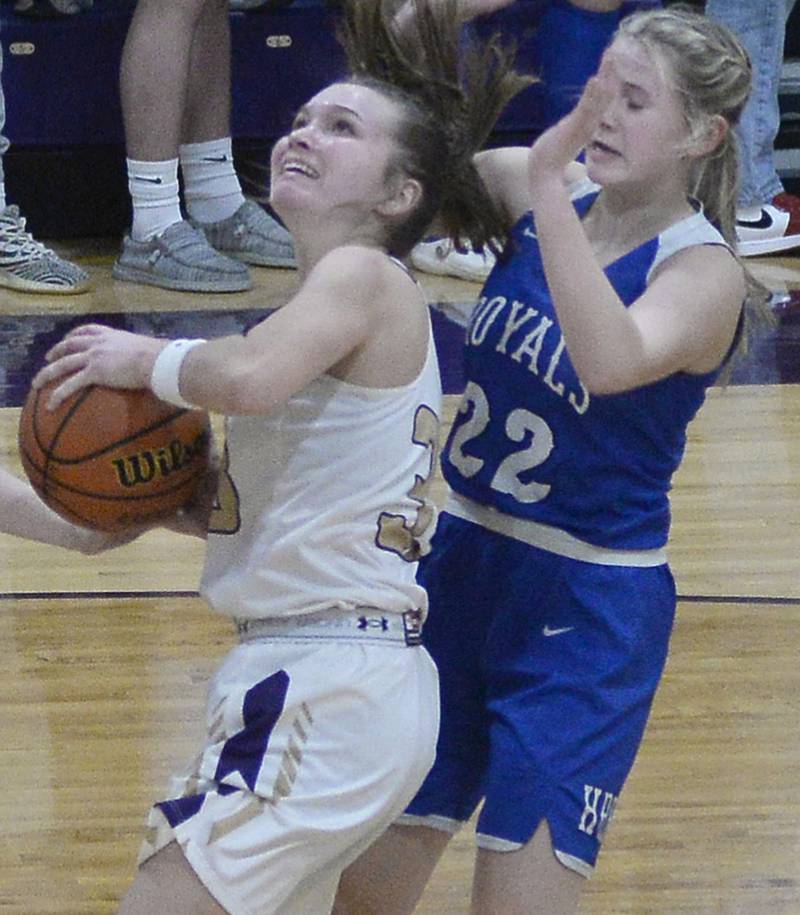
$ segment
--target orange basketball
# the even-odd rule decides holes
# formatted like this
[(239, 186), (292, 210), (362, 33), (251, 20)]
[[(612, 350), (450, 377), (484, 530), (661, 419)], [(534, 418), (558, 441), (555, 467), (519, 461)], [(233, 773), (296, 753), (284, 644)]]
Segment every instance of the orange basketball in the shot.
[(142, 523), (150, 523), (175, 513), (189, 501), (197, 482), (207, 469), (210, 439), (208, 415), (203, 411), (182, 409), (159, 400), (149, 391), (112, 389), (98, 386), (81, 389), (52, 412), (45, 407), (52, 385), (30, 391), (21, 413), (18, 438), (21, 461), (30, 481), (41, 498), (60, 515), (83, 526), (114, 532)]

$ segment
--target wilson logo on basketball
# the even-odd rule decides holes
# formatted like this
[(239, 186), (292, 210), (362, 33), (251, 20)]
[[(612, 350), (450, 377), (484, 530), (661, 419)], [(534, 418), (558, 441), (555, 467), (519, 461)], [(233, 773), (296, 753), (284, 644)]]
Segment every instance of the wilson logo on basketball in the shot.
[(167, 446), (154, 451), (146, 450), (112, 460), (120, 486), (131, 488), (149, 483), (160, 478), (165, 478), (188, 467), (200, 456), (205, 456), (208, 436), (204, 431), (190, 445), (174, 438)]

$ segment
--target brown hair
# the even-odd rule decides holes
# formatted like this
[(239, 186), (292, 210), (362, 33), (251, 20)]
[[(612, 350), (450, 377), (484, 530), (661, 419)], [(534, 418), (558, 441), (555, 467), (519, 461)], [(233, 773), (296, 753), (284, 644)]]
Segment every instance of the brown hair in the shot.
[(403, 257), (423, 235), (434, 218), (455, 242), (468, 240), (477, 250), (486, 245), (497, 253), (507, 230), (508, 217), (489, 196), (473, 163), (473, 156), (483, 147), (499, 115), (510, 99), (533, 80), (513, 71), (514, 47), (502, 44), (497, 34), (484, 43), (463, 46), (456, 0), (406, 0), (401, 26), (396, 0), (348, 0), (339, 32), (353, 81), (367, 86), (395, 101), (402, 116), (397, 130), (398, 152), (391, 166), (394, 172), (418, 179), (423, 188), (423, 199), (414, 213), (403, 223), (390, 226), (389, 252)]

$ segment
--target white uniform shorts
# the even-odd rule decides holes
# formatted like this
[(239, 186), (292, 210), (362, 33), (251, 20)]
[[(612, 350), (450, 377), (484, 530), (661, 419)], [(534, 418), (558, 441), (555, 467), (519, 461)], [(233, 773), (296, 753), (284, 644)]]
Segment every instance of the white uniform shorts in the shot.
[(434, 666), (424, 647), (407, 647), (403, 641), (331, 640), (301, 642), (280, 638), (245, 642), (232, 650), (210, 683), (207, 706), (207, 744), (188, 772), (172, 781), (167, 800), (152, 808), (139, 863), (175, 839), (202, 883), (231, 915), (313, 915), (330, 912), (342, 870), (379, 836), (411, 800), (433, 762), (439, 721), (438, 677)]

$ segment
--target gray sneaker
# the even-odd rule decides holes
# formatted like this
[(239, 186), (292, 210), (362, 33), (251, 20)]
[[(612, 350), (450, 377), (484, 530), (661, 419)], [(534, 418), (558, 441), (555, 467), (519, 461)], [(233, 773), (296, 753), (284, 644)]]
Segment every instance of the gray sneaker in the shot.
[(26, 219), (20, 215), (18, 206), (8, 206), (0, 212), (0, 287), (26, 292), (50, 294), (74, 294), (86, 291), (89, 286), (89, 275), (78, 266), (64, 259), (35, 239), (26, 229)]
[(191, 224), (202, 231), (214, 249), (228, 256), (250, 264), (264, 266), (294, 268), (296, 264), (291, 236), (287, 230), (254, 201), (246, 200), (233, 215), (223, 220), (212, 223), (201, 223), (190, 219)]
[(252, 284), (246, 266), (215, 251), (206, 240), (204, 235), (184, 220), (171, 226), (160, 235), (144, 242), (139, 242), (126, 235), (123, 241), (122, 251), (113, 268), (112, 274), (116, 279), (177, 290), (203, 292), (236, 292), (248, 290)]

